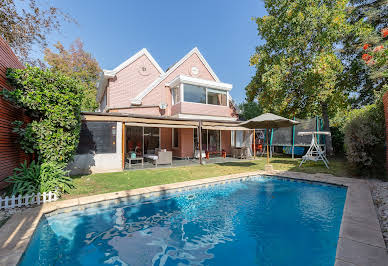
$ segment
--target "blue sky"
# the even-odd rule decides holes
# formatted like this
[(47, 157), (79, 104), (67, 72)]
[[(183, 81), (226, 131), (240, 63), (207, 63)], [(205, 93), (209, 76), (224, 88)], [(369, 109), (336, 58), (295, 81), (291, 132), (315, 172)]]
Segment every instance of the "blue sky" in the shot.
[(232, 97), (239, 103), (245, 99), (245, 88), (254, 74), (254, 67), (249, 66), (249, 58), (254, 52), (255, 47), (260, 43), (255, 22), (251, 18), (265, 15), (264, 3), (259, 0), (246, 0), (242, 1), (224, 0), (198, 0), (194, 1), (176, 0), (166, 1), (148, 0), (144, 1), (120, 0), (113, 1), (93, 0), (68, 0), (64, 1), (55, 1), (54, 5), (61, 8), (77, 20), (78, 25), (64, 23), (61, 34), (51, 34), (48, 41), (52, 44), (60, 40), (66, 47), (78, 37), (83, 41), (86, 49), (96, 58), (102, 68), (111, 70), (142, 48), (147, 48), (152, 55), (164, 70), (177, 61), (196, 45), (218, 76), (223, 82), (232, 83), (234, 87), (231, 93)]

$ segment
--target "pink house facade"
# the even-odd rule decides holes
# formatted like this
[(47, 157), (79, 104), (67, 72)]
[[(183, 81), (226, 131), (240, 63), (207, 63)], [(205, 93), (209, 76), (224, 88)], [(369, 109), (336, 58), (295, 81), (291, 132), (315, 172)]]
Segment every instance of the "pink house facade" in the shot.
[[(231, 84), (221, 82), (197, 48), (194, 48), (180, 60), (172, 66), (165, 73), (147, 50), (143, 49), (114, 69), (112, 70), (104, 70), (98, 89), (97, 101), (100, 103), (100, 112), (116, 112), (145, 115), (162, 116), (168, 116), (180, 118), (218, 120), (229, 120), (234, 121), (238, 118), (230, 98), (229, 92), (232, 88)], [(193, 99), (185, 87), (185, 85), (192, 85), (201, 88), (205, 88), (208, 92), (203, 92), (204, 99)], [(226, 100), (224, 102), (210, 101), (206, 102), (207, 94), (213, 96), (217, 93), (222, 93), (221, 97)]]
[[(97, 138), (95, 145), (102, 146), (99, 142), (105, 139), (112, 140), (110, 144), (105, 146), (112, 146), (110, 150), (105, 147), (98, 152), (98, 147), (94, 161), (96, 170), (90, 172), (100, 172), (108, 167), (96, 167), (101, 164), (96, 156), (103, 153), (106, 159), (109, 154), (116, 153), (116, 157), (110, 157), (115, 166), (111, 170), (117, 170), (126, 168), (126, 158), (133, 157), (150, 158), (160, 150), (170, 152), (174, 158), (194, 158), (214, 156), (230, 156), (236, 144), (236, 137), (242, 129), (238, 125), (238, 115), (230, 94), (232, 84), (222, 82), (196, 47), (177, 62), (165, 71), (159, 65), (149, 52), (144, 48), (112, 70), (103, 70), (97, 89), (97, 101), (99, 105), (97, 112), (84, 114), (84, 119), (94, 136), (101, 134), (103, 125), (98, 123), (111, 121), (110, 131), (115, 132), (115, 136), (102, 136)], [(81, 139), (81, 143), (91, 146), (90, 141)], [(121, 157), (120, 164), (116, 162)]]

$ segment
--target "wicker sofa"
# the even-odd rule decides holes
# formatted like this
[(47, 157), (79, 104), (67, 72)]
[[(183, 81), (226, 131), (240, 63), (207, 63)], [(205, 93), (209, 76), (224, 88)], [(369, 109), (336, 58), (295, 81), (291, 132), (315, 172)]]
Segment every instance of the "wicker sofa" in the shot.
[(168, 164), (172, 165), (172, 152), (170, 151), (156, 149), (155, 152), (155, 154), (146, 154), (145, 153), (144, 158), (151, 160), (155, 165), (156, 168), (159, 165), (163, 165)]

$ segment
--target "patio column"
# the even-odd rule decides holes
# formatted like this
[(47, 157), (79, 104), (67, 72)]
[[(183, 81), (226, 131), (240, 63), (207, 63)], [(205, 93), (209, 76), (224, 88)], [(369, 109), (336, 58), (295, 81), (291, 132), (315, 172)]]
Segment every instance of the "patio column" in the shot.
[(201, 165), (202, 163), (202, 129), (201, 131), (202, 127), (202, 122), (200, 119), (198, 128), (197, 131), (198, 129), (199, 145), (199, 161)]
[(253, 129), (253, 147), (254, 159), (256, 159), (256, 151), (255, 136), (255, 129)]
[(122, 122), (122, 167), (123, 171), (125, 168), (125, 135), (126, 137), (125, 130), (125, 124), (126, 123)]

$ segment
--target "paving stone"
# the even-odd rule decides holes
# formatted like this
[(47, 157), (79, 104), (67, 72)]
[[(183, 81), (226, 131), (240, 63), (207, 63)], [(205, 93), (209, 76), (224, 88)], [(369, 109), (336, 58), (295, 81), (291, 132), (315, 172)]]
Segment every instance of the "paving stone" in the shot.
[(358, 223), (349, 222), (348, 220), (343, 220), (341, 227), (340, 233), (340, 237), (346, 238), (349, 239), (367, 244), (383, 248), (385, 248), (385, 244), (381, 233), (380, 228), (378, 228), (370, 229), (362, 224)]
[(347, 262), (342, 260), (336, 259), (335, 262), (334, 266), (355, 266), (355, 264)]
[(369, 266), (388, 266), (388, 255), (386, 249), (365, 244), (348, 239), (343, 238), (339, 238), (337, 246), (337, 253), (336, 258), (356, 265)]

